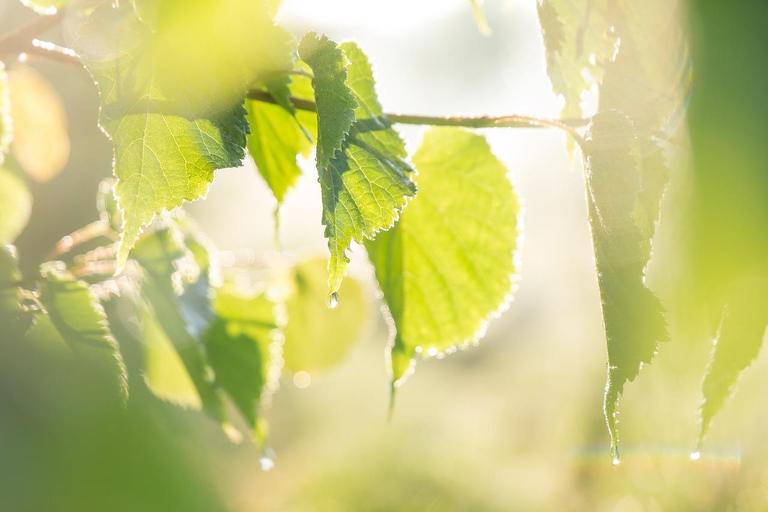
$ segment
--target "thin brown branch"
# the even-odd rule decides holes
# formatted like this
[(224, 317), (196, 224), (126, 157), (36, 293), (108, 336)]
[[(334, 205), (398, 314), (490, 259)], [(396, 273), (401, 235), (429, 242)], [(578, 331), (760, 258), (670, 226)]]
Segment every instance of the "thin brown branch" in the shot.
[[(575, 128), (588, 124), (589, 119), (570, 119), (554, 120), (522, 115), (490, 116), (427, 116), (387, 113), (383, 115), (393, 123), (401, 124), (445, 126), (452, 126), (472, 128), (555, 128), (560, 129), (568, 133), (581, 145), (585, 141)], [(258, 90), (250, 90), (247, 97), (253, 100), (275, 104), (276, 102), (269, 92)], [(316, 104), (308, 100), (291, 97), (291, 101), (297, 109), (313, 112), (316, 112)]]
[(65, 14), (65, 10), (61, 9), (54, 14), (49, 16), (42, 16), (10, 33), (6, 34), (0, 38), (0, 58), (6, 57), (10, 55), (15, 55), (26, 52), (35, 38), (56, 25), (62, 20)]

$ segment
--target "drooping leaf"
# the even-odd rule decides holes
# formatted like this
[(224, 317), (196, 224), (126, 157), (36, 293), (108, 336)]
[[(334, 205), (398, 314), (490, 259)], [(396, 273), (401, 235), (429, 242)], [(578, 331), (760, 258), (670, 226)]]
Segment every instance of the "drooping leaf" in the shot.
[(684, 237), (678, 238), (686, 255), (686, 279), (679, 282), (679, 293), (688, 311), (696, 312), (704, 325), (720, 325), (720, 333), (703, 385), (704, 401), (701, 412), (701, 436), (707, 432), (711, 420), (733, 389), (737, 376), (747, 367), (759, 348), (768, 319), (766, 292), (768, 285), (768, 205), (765, 192), (768, 188), (768, 147), (764, 142), (768, 106), (761, 78), (768, 72), (765, 59), (742, 58), (749, 55), (757, 55), (768, 42), (768, 33), (760, 28), (768, 10), (768, 4), (757, 2), (734, 9), (734, 5), (710, 0), (691, 2), (693, 56), (694, 83), (689, 100), (688, 120), (692, 153), (692, 174), (689, 205), (683, 226)]
[(303, 37), (299, 47), (299, 55), (310, 67), (314, 74), (312, 82), (315, 93), (318, 120), (317, 163), (319, 170), (326, 169), (331, 161), (342, 148), (342, 143), (346, 138), (355, 119), (354, 109), (358, 106), (353, 93), (346, 83), (347, 75), (347, 60), (342, 50), (336, 43), (324, 36), (311, 32)]
[[(260, 73), (274, 72), (291, 63), (287, 34), (263, 20), (267, 10), (261, 3), (244, 3), (240, 0), (228, 0), (224, 2), (153, 2), (145, 3), (144, 12), (158, 9), (151, 23), (139, 17), (127, 2), (116, 8), (110, 2), (98, 7), (79, 30), (76, 46), (85, 64), (97, 83), (102, 98), (101, 124), (115, 144), (116, 196), (123, 214), (124, 224), (118, 256), (118, 267), (122, 268), (143, 227), (158, 214), (205, 195), (216, 169), (241, 165), (248, 127), (242, 102), (247, 84)], [(211, 24), (201, 37), (201, 23)], [(243, 7), (242, 12), (229, 12), (237, 6)]]
[(37, 314), (42, 310), (37, 298), (32, 292), (21, 288), (22, 275), (19, 271), (14, 247), (0, 244), (0, 331), (11, 341), (21, 338), (28, 330)]
[(201, 300), (201, 295), (207, 298), (207, 282), (200, 283), (201, 272), (193, 255), (186, 248), (178, 230), (171, 227), (158, 230), (147, 236), (142, 237), (133, 252), (133, 256), (146, 273), (141, 285), (141, 293), (145, 300), (148, 311), (142, 314), (151, 316), (149, 321), (157, 323), (143, 332), (145, 336), (158, 332), (158, 338), (145, 341), (145, 370), (148, 383), (158, 396), (189, 406), (195, 405), (196, 401), (182, 377), (170, 379), (163, 372), (179, 374), (178, 359), (168, 354), (167, 340), (171, 342), (196, 389), (201, 404), (206, 412), (223, 423), (227, 421), (221, 400), (213, 381), (213, 376), (206, 354), (202, 337), (213, 317), (210, 301)]
[(425, 136), (421, 147), (414, 156), (420, 193), (404, 212), (394, 228), (378, 235), (374, 241), (365, 243), (396, 330), (391, 347), (392, 382), (397, 387), (406, 378), (417, 354), (433, 356), (467, 346), (482, 336), (487, 323), (510, 299), (517, 267), (512, 254), (518, 249), (518, 218), (520, 206), (504, 165), (494, 156), (483, 137), (463, 130), (451, 128), (433, 128)]
[(259, 422), (260, 410), (269, 400), (272, 393), (276, 390), (282, 364), (281, 351), (282, 338), (279, 331), (281, 323), (276, 306), (264, 293), (248, 296), (240, 295), (227, 286), (218, 290), (214, 304), (216, 318), (204, 337), (208, 356), (216, 375), (216, 383), (229, 394), (246, 420), (256, 441), (260, 443)]
[(105, 312), (98, 300), (89, 290), (87, 284), (74, 278), (67, 272), (59, 268), (55, 262), (44, 266), (41, 270), (42, 280), (40, 284), (40, 301), (48, 314), (38, 319), (38, 323), (49, 321), (77, 357), (87, 361), (91, 365), (105, 374), (115, 386), (115, 391), (126, 400), (128, 393), (126, 368), (116, 342), (109, 329)]
[(641, 195), (643, 179), (633, 125), (627, 116), (620, 112), (613, 110), (601, 112), (594, 116), (588, 128), (585, 149), (585, 163), (589, 217), (593, 240), (608, 352), (608, 376), (605, 394), (604, 410), (611, 437), (611, 453), (618, 460), (618, 434), (616, 425), (617, 403), (627, 381), (633, 381), (643, 363), (649, 363), (655, 354), (659, 342), (668, 340), (662, 305), (653, 293), (644, 285), (644, 273), (650, 253), (650, 238), (638, 221), (638, 211), (642, 208)]
[(714, 346), (712, 356), (705, 375), (702, 386), (703, 400), (700, 411), (700, 430), (698, 440), (699, 446), (707, 433), (714, 417), (722, 408), (727, 398), (731, 395), (741, 373), (757, 356), (761, 347), (768, 323), (768, 303), (765, 299), (766, 282), (749, 283), (747, 290), (742, 289), (726, 309)]
[(0, 60), (0, 164), (2, 164), (5, 155), (9, 148), (13, 137), (10, 96), (8, 81), (8, 76), (6, 72), (4, 63)]
[(12, 147), (15, 158), (28, 175), (38, 182), (47, 182), (54, 178), (63, 170), (69, 159), (70, 145), (66, 115), (62, 102), (52, 85), (41, 75), (31, 67), (17, 65), (10, 70), (9, 77), (11, 112), (13, 119), (14, 135)]
[(24, 229), (28, 223), (32, 207), (32, 196), (23, 177), (6, 166), (0, 166), (0, 245), (12, 243)]
[[(278, 203), (282, 203), (287, 191), (294, 186), (301, 172), (297, 162), (297, 156), (308, 157), (313, 147), (313, 141), (317, 136), (317, 121), (314, 113), (295, 111), (288, 98), (293, 90), (306, 88), (295, 83), (285, 88), (286, 96), (277, 96), (273, 92), (278, 105), (251, 100), (246, 100), (246, 106), (250, 128), (247, 145), (249, 153), (253, 158), (260, 173), (272, 191)], [(295, 82), (310, 82), (306, 77), (298, 77)]]
[[(321, 67), (316, 70), (313, 61), (307, 61), (315, 72), (314, 88), (318, 109), (318, 169), (323, 201), (323, 222), (330, 249), (329, 272), (329, 304), (336, 304), (339, 288), (345, 275), (349, 260), (346, 252), (353, 242), (361, 243), (366, 239), (373, 239), (379, 231), (389, 229), (396, 220), (410, 197), (415, 196), (416, 188), (411, 180), (412, 168), (405, 160), (407, 156), (404, 143), (384, 115), (376, 96), (371, 67), (365, 54), (353, 43), (346, 43), (341, 46), (343, 53), (339, 59), (336, 44), (324, 39), (318, 41), (315, 37), (312, 44), (319, 45), (328, 53), (333, 53), (336, 67), (343, 65), (346, 56), (350, 63), (344, 72), (343, 94), (318, 81), (318, 73), (329, 74)], [(342, 125), (337, 121), (324, 121), (335, 127), (334, 136), (342, 135), (341, 149), (334, 157), (321, 159), (319, 149), (322, 144), (324, 115), (319, 105), (324, 102), (332, 108), (352, 109), (355, 122), (348, 134), (339, 129)], [(344, 103), (343, 107), (335, 106), (339, 95), (353, 100)], [(348, 117), (344, 113), (344, 127)], [(338, 79), (334, 83), (338, 90)]]
[(322, 370), (339, 363), (347, 354), (352, 346), (360, 337), (361, 329), (367, 318), (367, 308), (361, 286), (353, 279), (347, 278), (339, 289), (344, 298), (335, 309), (327, 308), (324, 301), (327, 291), (327, 272), (325, 259), (312, 259), (298, 265), (292, 270), (292, 292), (286, 301), (288, 321), (284, 330), (285, 340), (283, 347), (283, 356), (286, 368), (294, 372)]

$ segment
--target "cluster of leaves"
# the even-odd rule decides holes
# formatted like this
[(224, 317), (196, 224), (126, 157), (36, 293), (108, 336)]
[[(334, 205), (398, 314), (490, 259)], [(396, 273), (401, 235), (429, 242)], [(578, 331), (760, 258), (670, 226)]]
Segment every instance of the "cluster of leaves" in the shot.
[[(204, 410), (235, 436), (230, 403), (258, 444), (267, 432), (259, 413), (277, 387), (281, 370), (310, 371), (335, 364), (359, 335), (366, 309), (360, 285), (346, 276), (351, 245), (365, 243), (379, 281), (392, 334), (390, 352), (393, 388), (404, 381), (418, 354), (440, 357), (479, 340), (489, 319), (510, 301), (516, 269), (519, 204), (506, 170), (481, 136), (456, 128), (433, 129), (412, 158), (379, 103), (369, 59), (354, 42), (340, 44), (311, 32), (298, 42), (273, 22), (271, 5), (231, 0), (222, 3), (169, 1), (160, 3), (140, 0), (117, 4), (107, 2), (79, 15), (75, 48), (100, 90), (102, 127), (114, 142), (114, 186), (104, 185), (99, 201), (103, 218), (61, 242), (55, 255), (64, 261), (46, 264), (24, 289), (17, 287), (16, 273), (9, 280), (12, 297), (32, 297), (36, 305), (16, 330), (23, 339), (37, 339), (39, 326), (51, 319), (67, 319), (75, 306), (94, 312), (67, 332), (74, 347), (93, 344), (77, 334), (95, 332), (118, 364), (122, 396), (127, 397), (127, 384), (147, 386), (156, 396), (184, 407)], [(330, 259), (327, 265), (316, 259), (292, 267), (281, 257), (260, 269), (248, 269), (252, 284), (243, 290), (242, 279), (223, 274), (213, 249), (180, 213), (170, 214), (185, 202), (203, 197), (217, 170), (241, 165), (248, 150), (279, 206), (302, 172), (297, 160), (315, 149)], [(47, 302), (44, 288), (54, 278), (81, 292), (78, 300)], [(2, 217), (10, 232), (4, 243), (11, 243), (27, 221)], [(119, 354), (133, 346), (140, 355), (126, 366)], [(204, 22), (207, 39), (196, 37)], [(222, 47), (233, 58), (220, 59)]]
[[(105, 186), (101, 199), (103, 218), (78, 235), (88, 242), (108, 242), (73, 257), (71, 237), (57, 253), (65, 261), (45, 263), (31, 279), (21, 280), (11, 248), (0, 253), (0, 320), (15, 339), (93, 360), (97, 372), (111, 376), (116, 396), (125, 401), (129, 383), (149, 386), (156, 396), (186, 407), (204, 410), (233, 434), (230, 409), (236, 409), (255, 441), (262, 442), (266, 431), (259, 412), (276, 388), (282, 368), (306, 371), (333, 365), (356, 338), (365, 315), (361, 287), (346, 276), (353, 246), (364, 246), (374, 270), (391, 330), (389, 354), (393, 394), (412, 371), (418, 355), (440, 357), (478, 341), (490, 319), (508, 304), (515, 283), (519, 201), (505, 169), (481, 135), (458, 128), (432, 128), (412, 157), (378, 100), (371, 64), (358, 44), (336, 42), (310, 31), (299, 41), (272, 20), (279, 1), (136, 0), (104, 3), (74, 14), (75, 50), (98, 86), (101, 102), (100, 124), (114, 143), (114, 186)], [(675, 131), (684, 101), (687, 52), (682, 32), (673, 21), (675, 6), (662, 0), (639, 3), (608, 0), (538, 0), (538, 8), (552, 90), (563, 98), (563, 118), (584, 118), (583, 94), (596, 91), (600, 100), (583, 139), (576, 133), (584, 158), (586, 193), (608, 352), (604, 408), (614, 457), (618, 460), (617, 405), (625, 386), (668, 338), (663, 306), (644, 281), (669, 174), (662, 144)], [(322, 219), (330, 255), (327, 266), (318, 259), (292, 266), (281, 258), (252, 273), (249, 287), (222, 272), (214, 250), (177, 210), (185, 203), (204, 196), (218, 171), (241, 165), (249, 153), (280, 206), (303, 171), (298, 161), (314, 151), (322, 198)], [(57, 105), (49, 86), (30, 69), (19, 67), (8, 75), (0, 69), (0, 243), (11, 244), (26, 224), (32, 203), (24, 178), (47, 180), (62, 168), (68, 147), (62, 116), (49, 114)], [(704, 382), (703, 435), (739, 373), (755, 355), (766, 323), (763, 310), (751, 315), (752, 295), (749, 301), (730, 297), (720, 334), (721, 341), (748, 335), (751, 351), (732, 350), (733, 343), (718, 346)], [(61, 141), (46, 158), (39, 159), (41, 138)], [(126, 346), (139, 347), (140, 358), (128, 364), (122, 355)], [(480, 1), (472, 1), (480, 28), (487, 29)], [(36, 2), (42, 13), (67, 2)], [(46, 104), (46, 115), (35, 115), (40, 103)]]

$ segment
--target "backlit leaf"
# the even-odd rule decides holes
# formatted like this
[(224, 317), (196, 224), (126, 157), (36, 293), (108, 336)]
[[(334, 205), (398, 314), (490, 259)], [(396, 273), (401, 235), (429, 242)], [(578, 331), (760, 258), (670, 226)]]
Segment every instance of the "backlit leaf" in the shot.
[[(318, 105), (318, 169), (323, 201), (323, 222), (330, 249), (329, 272), (329, 304), (336, 304), (340, 285), (345, 277), (349, 259), (346, 253), (353, 242), (361, 243), (366, 239), (373, 239), (379, 231), (389, 229), (397, 219), (409, 197), (415, 196), (416, 188), (411, 180), (412, 168), (405, 160), (407, 156), (404, 143), (383, 114), (375, 93), (374, 81), (370, 64), (364, 53), (353, 43), (345, 43), (341, 47), (346, 58), (338, 58), (336, 44), (326, 40), (309, 39), (320, 45), (332, 54), (337, 68), (348, 58), (349, 64), (342, 74), (346, 83), (339, 89), (338, 79), (334, 81), (336, 91), (318, 81), (318, 72), (327, 73), (323, 68), (317, 70), (311, 61), (307, 61), (315, 72), (315, 93)], [(348, 115), (344, 114), (344, 123), (330, 120), (334, 136), (342, 135), (341, 150), (334, 157), (327, 159), (320, 156), (324, 128), (323, 113), (320, 108), (321, 96), (328, 96), (329, 109), (338, 108), (345, 112), (350, 108), (355, 121), (350, 130), (347, 126)], [(352, 99), (339, 105), (339, 96)], [(335, 111), (337, 117), (343, 114)]]
[(662, 305), (653, 293), (644, 285), (644, 273), (650, 253), (650, 238), (638, 221), (644, 177), (641, 171), (636, 138), (631, 120), (621, 112), (613, 110), (602, 112), (593, 117), (587, 132), (585, 151), (585, 163), (589, 217), (593, 240), (608, 352), (608, 377), (606, 386), (604, 408), (611, 439), (612, 456), (618, 459), (617, 403), (627, 381), (633, 381), (643, 363), (649, 363), (655, 354), (659, 342), (668, 340)]
[(28, 223), (32, 208), (32, 196), (23, 177), (6, 166), (0, 166), (0, 245), (12, 243), (24, 229)]
[(277, 387), (282, 364), (281, 351), (282, 337), (279, 331), (280, 322), (276, 304), (269, 300), (264, 293), (247, 296), (237, 293), (228, 287), (218, 290), (214, 304), (216, 318), (204, 338), (209, 359), (216, 375), (216, 383), (229, 394), (248, 423), (255, 440), (259, 443), (259, 421), (260, 408), (266, 404)]
[(8, 150), (13, 137), (10, 96), (8, 81), (8, 77), (4, 63), (0, 60), (0, 165), (3, 162), (5, 154)]
[(520, 206), (504, 165), (494, 156), (483, 137), (460, 129), (450, 128), (434, 128), (425, 135), (421, 148), (413, 156), (418, 175), (419, 194), (402, 214), (394, 229), (379, 234), (374, 241), (365, 243), (395, 329), (391, 350), (392, 383), (397, 387), (407, 376), (417, 354), (433, 356), (467, 346), (483, 335), (487, 323), (510, 299), (517, 267), (512, 254), (518, 249), (518, 218)]
[(322, 370), (339, 363), (347, 354), (353, 344), (360, 339), (362, 327), (368, 316), (368, 310), (361, 286), (353, 279), (347, 278), (341, 286), (340, 292), (344, 298), (335, 309), (330, 309), (324, 304), (327, 291), (327, 272), (325, 259), (312, 259), (296, 266), (292, 273), (292, 292), (286, 301), (288, 321), (284, 330), (285, 338), (283, 353), (286, 368), (294, 372)]
[(69, 159), (70, 145), (66, 115), (60, 98), (50, 83), (41, 75), (31, 67), (16, 65), (9, 72), (11, 111), (13, 119), (14, 135), (12, 147), (15, 158), (28, 175), (38, 182), (46, 182), (57, 176), (65, 167)]
[[(158, 214), (205, 195), (216, 169), (241, 165), (248, 128), (242, 103), (247, 84), (261, 73), (274, 72), (291, 64), (288, 36), (265, 20), (266, 8), (260, 3), (244, 3), (240, 0), (228, 0), (224, 2), (166, 2), (145, 4), (144, 12), (157, 8), (153, 22), (144, 22), (126, 2), (116, 9), (110, 2), (97, 8), (78, 32), (77, 49), (98, 85), (102, 103), (101, 124), (115, 144), (116, 196), (123, 214), (124, 224), (118, 256), (118, 267), (122, 268), (143, 227)], [(203, 38), (201, 30), (205, 23), (209, 24)], [(229, 12), (241, 6), (243, 12)]]
[(108, 376), (115, 385), (115, 389), (123, 398), (127, 398), (127, 372), (116, 342), (109, 329), (105, 312), (98, 300), (89, 290), (87, 284), (74, 278), (68, 273), (60, 269), (54, 264), (45, 264), (41, 272), (43, 278), (40, 285), (40, 300), (48, 315), (37, 320), (41, 322), (49, 320), (61, 337), (77, 356)]

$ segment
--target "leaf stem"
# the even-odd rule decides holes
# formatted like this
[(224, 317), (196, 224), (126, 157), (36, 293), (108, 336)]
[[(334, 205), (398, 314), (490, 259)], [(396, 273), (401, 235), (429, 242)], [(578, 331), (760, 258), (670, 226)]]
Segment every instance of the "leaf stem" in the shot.
[(11, 55), (27, 52), (33, 41), (37, 36), (45, 32), (59, 23), (63, 18), (65, 13), (65, 9), (60, 9), (55, 14), (48, 16), (43, 16), (36, 19), (28, 24), (0, 37), (0, 58)]

